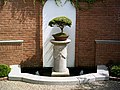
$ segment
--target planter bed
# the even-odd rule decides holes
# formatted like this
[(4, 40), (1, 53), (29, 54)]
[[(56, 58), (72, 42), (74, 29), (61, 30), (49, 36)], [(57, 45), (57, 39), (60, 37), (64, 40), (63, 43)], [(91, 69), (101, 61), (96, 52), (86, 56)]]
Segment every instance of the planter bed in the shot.
[[(37, 72), (37, 74), (40, 74), (40, 76), (51, 76), (51, 73), (52, 73), (52, 67), (44, 67), (44, 68), (38, 68), (38, 67), (24, 67), (24, 68), (21, 68), (21, 71), (22, 73), (30, 73), (30, 74), (36, 74), (36, 72)], [(88, 74), (88, 73), (96, 73), (97, 72), (97, 68), (92, 67), (90, 68), (90, 67), (89, 68), (77, 68), (77, 67), (68, 67), (70, 73), (70, 76), (77, 76), (80, 75), (81, 69), (83, 71), (83, 74)], [(38, 72), (37, 72), (38, 71)]]

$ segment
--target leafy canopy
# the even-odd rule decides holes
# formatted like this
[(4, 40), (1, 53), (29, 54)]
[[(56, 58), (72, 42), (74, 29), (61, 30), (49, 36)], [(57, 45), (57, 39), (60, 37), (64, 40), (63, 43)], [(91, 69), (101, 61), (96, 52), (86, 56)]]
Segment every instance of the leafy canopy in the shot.
[(72, 21), (68, 18), (64, 16), (60, 16), (60, 17), (53, 18), (49, 23), (48, 25), (52, 27), (56, 26), (61, 28), (62, 29), (66, 26), (67, 26), (71, 27), (72, 23)]

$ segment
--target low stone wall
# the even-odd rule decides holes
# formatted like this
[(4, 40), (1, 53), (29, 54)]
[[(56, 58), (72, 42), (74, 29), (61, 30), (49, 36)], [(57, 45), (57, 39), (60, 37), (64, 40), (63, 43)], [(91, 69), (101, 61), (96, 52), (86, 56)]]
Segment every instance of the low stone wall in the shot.
[(0, 41), (0, 63), (10, 65), (14, 63), (15, 64), (20, 64), (22, 62), (23, 58), (23, 40), (4, 40)]

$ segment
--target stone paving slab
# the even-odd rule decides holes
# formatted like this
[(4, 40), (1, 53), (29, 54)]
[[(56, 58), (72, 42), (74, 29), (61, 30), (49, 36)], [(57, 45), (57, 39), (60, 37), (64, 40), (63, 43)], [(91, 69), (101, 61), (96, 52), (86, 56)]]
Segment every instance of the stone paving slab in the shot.
[(120, 90), (120, 81), (101, 81), (84, 84), (72, 85), (48, 85), (44, 84), (46, 85), (36, 84), (29, 83), (18, 81), (10, 81), (6, 80), (4, 81), (0, 81), (0, 90)]

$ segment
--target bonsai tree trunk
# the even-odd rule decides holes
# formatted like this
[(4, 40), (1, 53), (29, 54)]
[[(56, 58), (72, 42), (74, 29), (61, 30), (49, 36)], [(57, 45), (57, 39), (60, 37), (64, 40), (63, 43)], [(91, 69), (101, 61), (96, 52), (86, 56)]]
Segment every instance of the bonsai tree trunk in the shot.
[(63, 33), (63, 27), (61, 30), (61, 33)]
[(60, 26), (61, 32), (62, 34), (63, 32), (63, 27), (64, 29), (63, 25), (61, 28)]

